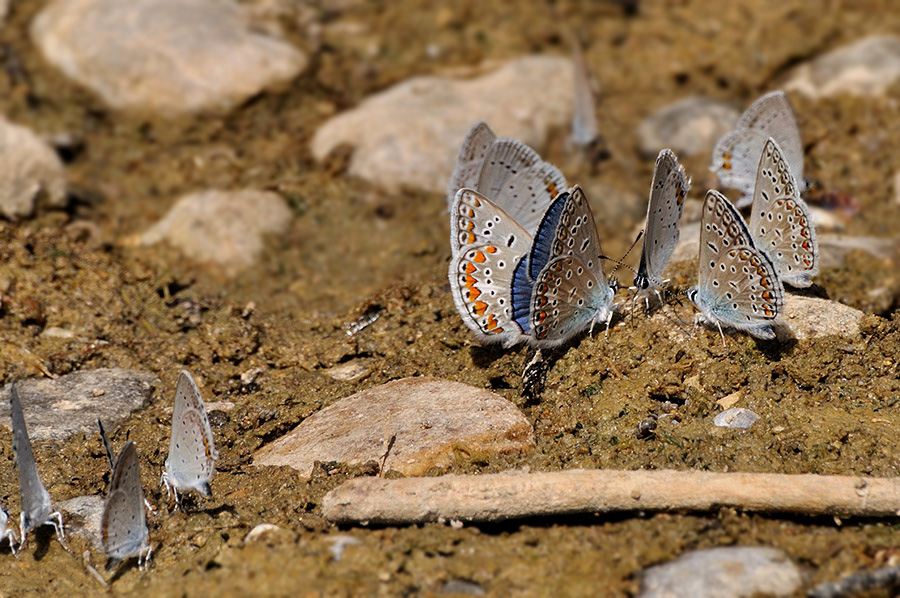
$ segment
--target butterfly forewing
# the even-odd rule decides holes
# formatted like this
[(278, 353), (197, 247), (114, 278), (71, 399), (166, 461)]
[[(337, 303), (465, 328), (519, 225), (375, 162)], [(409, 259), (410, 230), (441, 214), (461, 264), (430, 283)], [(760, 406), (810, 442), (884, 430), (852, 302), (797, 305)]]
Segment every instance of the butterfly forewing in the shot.
[(138, 457), (133, 443), (129, 441), (123, 448), (117, 459), (101, 521), (101, 537), (104, 550), (108, 557), (117, 561), (141, 554), (147, 546), (148, 532), (144, 509), (144, 500), (141, 483)]
[(784, 308), (783, 288), (772, 263), (765, 254), (756, 248), (738, 212), (724, 196), (711, 189), (704, 203), (700, 239), (700, 259), (697, 291), (694, 299), (706, 320), (742, 330), (760, 338), (774, 338), (775, 334), (772, 325)]
[(654, 172), (648, 208), (640, 265), (635, 281), (635, 286), (640, 289), (657, 288), (663, 284), (662, 275), (666, 265), (679, 240), (679, 225), (685, 198), (691, 184), (672, 150), (664, 149), (659, 154)]
[(749, 226), (757, 246), (764, 251), (774, 264), (783, 283), (798, 287), (806, 287), (812, 284), (810, 277), (818, 273), (818, 245), (808, 208), (801, 198), (793, 174), (776, 141), (770, 137), (765, 144), (759, 164)]
[(477, 184), (483, 162), (496, 138), (494, 134), (486, 123), (479, 121), (473, 125), (467, 134), (461, 147), (454, 172), (451, 177), (448, 189), (448, 204), (452, 202), (460, 188), (475, 188)]
[(52, 510), (50, 497), (39, 476), (25, 422), (24, 416), (18, 394), (14, 385), (10, 385), (10, 407), (13, 435), (13, 446), (20, 487), (20, 505), (24, 518), (25, 528), (22, 532), (26, 532), (45, 523), (48, 519)]

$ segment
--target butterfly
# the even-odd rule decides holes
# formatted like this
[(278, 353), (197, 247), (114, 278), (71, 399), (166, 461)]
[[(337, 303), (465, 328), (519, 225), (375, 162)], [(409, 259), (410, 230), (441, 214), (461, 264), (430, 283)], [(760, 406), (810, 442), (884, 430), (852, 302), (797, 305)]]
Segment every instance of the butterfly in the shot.
[(532, 236), (508, 214), (485, 196), (471, 189), (463, 188), (457, 192), (451, 211), (451, 244), (454, 256), (450, 262), (448, 275), (454, 302), (464, 322), (481, 342), (500, 342), (507, 348), (525, 339), (523, 329), (512, 317), (512, 285), (515, 267), (527, 256), (532, 244)]
[[(561, 194), (546, 211), (535, 235), (527, 263), (520, 261), (513, 279), (513, 319), (531, 336), (530, 343), (539, 348), (558, 346), (566, 342), (589, 326), (605, 321), (608, 327), (613, 314), (612, 302), (616, 287), (609, 284), (603, 266), (603, 254), (590, 205), (582, 189), (576, 185), (568, 192)], [(530, 295), (527, 313), (522, 308), (524, 298)]]
[(21, 512), (20, 519), (20, 527), (21, 539), (19, 549), (25, 544), (27, 532), (42, 525), (49, 524), (55, 528), (58, 540), (63, 543), (65, 536), (61, 513), (53, 510), (50, 497), (40, 478), (34, 458), (32, 446), (28, 434), (23, 412), (18, 394), (14, 385), (10, 385), (10, 408), (13, 436), (14, 456), (19, 479)]
[(133, 442), (127, 441), (115, 462), (109, 490), (101, 518), (101, 540), (104, 551), (109, 558), (108, 569), (124, 559), (137, 556), (139, 566), (149, 560), (152, 549), (147, 542), (149, 536), (144, 509), (144, 501), (137, 455)]
[(678, 244), (680, 234), (679, 227), (685, 197), (690, 188), (690, 182), (672, 150), (664, 149), (659, 154), (655, 166), (648, 206), (640, 264), (631, 289), (636, 289), (638, 294), (644, 294), (649, 308), (649, 291), (655, 292), (659, 298), (659, 288), (668, 281), (662, 278), (662, 274), (672, 253)]
[(722, 137), (714, 149), (712, 169), (724, 186), (742, 191), (743, 196), (738, 202), (738, 207), (749, 205), (756, 180), (757, 168), (763, 147), (769, 137), (773, 137), (781, 148), (795, 178), (799, 193), (804, 193), (806, 186), (803, 169), (803, 147), (794, 111), (786, 95), (780, 91), (773, 91), (757, 99), (741, 116), (734, 130)]
[[(463, 188), (475, 190), (491, 200), (494, 204), (503, 210), (532, 235), (546, 209), (555, 196), (567, 188), (566, 179), (558, 169), (551, 164), (542, 160), (537, 152), (522, 142), (513, 139), (497, 138), (485, 123), (479, 122), (470, 130), (461, 148), (456, 167), (448, 189), (451, 214), (457, 192)], [(453, 256), (457, 247), (452, 245)]]
[(796, 287), (807, 287), (812, 284), (811, 277), (818, 273), (819, 259), (817, 239), (808, 208), (800, 196), (799, 189), (790, 167), (777, 143), (772, 137), (765, 143), (759, 163), (752, 204), (749, 228), (757, 246), (765, 252), (772, 261), (783, 283)]
[(704, 202), (701, 222), (698, 284), (688, 290), (688, 297), (699, 309), (697, 322), (717, 326), (721, 333), (722, 325), (744, 331), (759, 339), (775, 339), (775, 325), (784, 308), (784, 291), (775, 267), (766, 254), (755, 246), (751, 235), (736, 208), (721, 193), (709, 189)]
[(175, 491), (176, 506), (179, 502), (178, 489), (197, 491), (205, 497), (211, 497), (210, 481), (215, 472), (215, 462), (218, 457), (205, 406), (196, 383), (187, 371), (181, 371), (176, 387), (169, 452), (161, 479), (168, 492)]
[(15, 555), (17, 551), (15, 544), (17, 541), (17, 536), (14, 530), (6, 527), (9, 519), (8, 512), (0, 506), (0, 543), (5, 539), (8, 541), (11, 552)]

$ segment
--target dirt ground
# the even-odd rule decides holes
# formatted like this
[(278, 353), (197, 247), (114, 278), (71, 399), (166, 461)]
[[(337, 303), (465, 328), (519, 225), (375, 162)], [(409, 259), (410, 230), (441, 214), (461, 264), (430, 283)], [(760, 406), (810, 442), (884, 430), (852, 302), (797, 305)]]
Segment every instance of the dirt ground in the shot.
[[(781, 547), (803, 567), (811, 584), (900, 559), (899, 522), (771, 517), (725, 510), (707, 515), (654, 514), (541, 520), (457, 529), (442, 525), (338, 530), (320, 516), (322, 496), (351, 476), (372, 474), (370, 466), (321, 466), (309, 482), (290, 469), (252, 467), (252, 452), (344, 396), (403, 376), (432, 375), (492, 389), (521, 407), (535, 427), (537, 449), (525, 456), (487, 459), (465, 457), (436, 473), (577, 468), (676, 469), (893, 476), (900, 474), (900, 325), (896, 263), (853, 253), (843, 267), (823, 271), (811, 292), (866, 310), (859, 339), (830, 338), (776, 345), (733, 335), (724, 350), (716, 332), (700, 331), (688, 342), (671, 334), (670, 325), (641, 317), (571, 344), (553, 363), (541, 401), (526, 403), (519, 393), (525, 350), (478, 346), (456, 313), (446, 280), (449, 229), (443, 196), (411, 190), (392, 195), (313, 162), (307, 143), (324, 118), (404, 78), (535, 53), (570, 55), (570, 35), (582, 35), (590, 68), (602, 91), (598, 117), (611, 157), (594, 171), (564, 152), (565, 129), (557, 132), (543, 156), (561, 167), (571, 182), (604, 184), (631, 201), (621, 206), (591, 197), (607, 254), (622, 255), (633, 240), (629, 232), (642, 217), (654, 163), (637, 152), (635, 130), (641, 119), (656, 108), (689, 95), (707, 95), (745, 106), (801, 61), (869, 34), (900, 33), (900, 15), (891, 1), (752, 0), (733, 4), (715, 0), (641, 1), (634, 16), (614, 2), (454, 3), (252, 0), (313, 58), (310, 68), (288, 88), (255, 98), (230, 113), (169, 120), (115, 113), (45, 64), (27, 37), (27, 26), (43, 2), (20, 0), (0, 33), (0, 111), (41, 133), (70, 139), (64, 153), (73, 198), (70, 208), (18, 224), (0, 223), (0, 380), (102, 367), (146, 368), (161, 377), (150, 403), (111, 434), (115, 447), (131, 437), (139, 450), (146, 494), (159, 511), (149, 521), (154, 556), (146, 572), (128, 566), (118, 573), (109, 593), (142, 596), (433, 596), (453, 578), (478, 583), (490, 596), (633, 596), (641, 569), (694, 549), (741, 544)], [(862, 209), (847, 225), (846, 234), (898, 237), (900, 211), (891, 185), (900, 154), (900, 84), (883, 97), (811, 100), (792, 95), (805, 142), (807, 175), (857, 198)], [(288, 236), (271, 242), (260, 265), (230, 281), (211, 268), (188, 264), (173, 249), (125, 247), (122, 241), (160, 218), (182, 193), (207, 188), (268, 188), (283, 195), (297, 215)], [(220, 459), (212, 498), (170, 515), (156, 483), (167, 454), (172, 391), (181, 368), (191, 370), (209, 401), (232, 401), (235, 409), (212, 417)], [(83, 566), (86, 541), (72, 537), (70, 554), (45, 529), (17, 559), (0, 552), (0, 596), (77, 596), (105, 591)], [(95, 434), (35, 447), (37, 462), (54, 501), (105, 492), (109, 474), (99, 437)], [(718, 399), (736, 391), (761, 420), (746, 434), (711, 426)], [(0, 501), (16, 516), (20, 510), (10, 434), (0, 427)], [(706, 155), (684, 160), (697, 199), (714, 183)], [(367, 366), (370, 374), (352, 382), (334, 381), (323, 370), (352, 359)], [(284, 530), (263, 542), (244, 544), (248, 530), (265, 521)], [(638, 439), (634, 431), (647, 415), (666, 413), (654, 437)], [(336, 562), (330, 550), (337, 533), (359, 540)], [(343, 327), (370, 313), (379, 317), (353, 337)], [(40, 336), (52, 325), (77, 331), (77, 340)], [(685, 268), (672, 280), (675, 290), (691, 284), (695, 274)], [(306, 35), (313, 24), (321, 31), (318, 43)], [(241, 374), (256, 371), (256, 380), (242, 383)], [(691, 309), (672, 308), (687, 322)]]

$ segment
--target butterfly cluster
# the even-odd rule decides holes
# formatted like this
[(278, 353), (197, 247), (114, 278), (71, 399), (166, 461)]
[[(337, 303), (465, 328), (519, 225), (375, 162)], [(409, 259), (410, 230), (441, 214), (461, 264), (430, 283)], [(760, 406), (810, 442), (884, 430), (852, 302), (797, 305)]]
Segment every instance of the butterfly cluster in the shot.
[[(101, 436), (112, 475), (101, 518), (100, 535), (102, 547), (108, 558), (107, 569), (128, 558), (137, 557), (139, 566), (148, 561), (151, 551), (145, 513), (145, 505), (137, 453), (134, 443), (129, 440), (115, 458), (102, 424), (98, 419)], [(176, 506), (180, 504), (178, 490), (194, 490), (205, 496), (211, 496), (209, 483), (215, 471), (216, 452), (205, 406), (195, 382), (188, 372), (181, 371), (176, 388), (169, 453), (161, 480), (168, 490), (175, 492)], [(0, 541), (6, 539), (14, 555), (23, 546), (28, 532), (44, 524), (53, 525), (61, 544), (65, 538), (62, 515), (53, 508), (50, 496), (42, 482), (37, 469), (18, 392), (13, 383), (10, 387), (10, 401), (15, 461), (19, 479), (21, 513), (19, 526), (21, 537), (17, 548), (15, 530), (7, 529), (8, 513), (0, 507)]]
[[(603, 265), (604, 256), (588, 199), (579, 185), (569, 187), (560, 171), (519, 140), (497, 138), (486, 124), (480, 121), (466, 134), (448, 190), (451, 232), (451, 259), (448, 272), (454, 302), (464, 322), (483, 343), (500, 342), (505, 348), (524, 341), (537, 348), (556, 347), (598, 323), (609, 325), (615, 308), (612, 302), (619, 286), (608, 278)], [(800, 195), (807, 185), (802, 177), (802, 144), (792, 108), (782, 91), (760, 97), (745, 113), (734, 130), (717, 143), (712, 166), (724, 186), (742, 191), (747, 198), (742, 203), (751, 207), (749, 227), (731, 202), (715, 189), (708, 192), (702, 210), (698, 281), (687, 293), (698, 309), (697, 322), (740, 330), (762, 339), (771, 339), (784, 308), (784, 284), (806, 288), (818, 271), (818, 247), (809, 211)], [(640, 263), (631, 289), (648, 303), (651, 294), (660, 298), (665, 285), (664, 270), (679, 241), (679, 225), (690, 181), (672, 150), (663, 149), (657, 158), (650, 192)]]

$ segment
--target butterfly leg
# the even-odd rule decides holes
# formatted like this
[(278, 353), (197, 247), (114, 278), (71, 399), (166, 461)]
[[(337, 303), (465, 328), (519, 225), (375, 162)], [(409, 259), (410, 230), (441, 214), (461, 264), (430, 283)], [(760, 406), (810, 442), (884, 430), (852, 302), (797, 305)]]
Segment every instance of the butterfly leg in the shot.
[(139, 552), (138, 559), (138, 565), (140, 570), (144, 571), (148, 565), (148, 563), (152, 553), (152, 547), (148, 545)]
[(61, 545), (67, 550), (69, 550), (65, 542), (65, 534), (63, 521), (61, 513), (56, 511), (51, 513), (46, 523), (47, 523), (53, 526), (56, 532), (57, 538)]
[(20, 527), (21, 537), (18, 550), (21, 551), (26, 541), (27, 529), (25, 526), (25, 514), (24, 512), (20, 514)]
[(716, 321), (717, 326), (720, 333), (721, 338), (723, 345), (723, 350), (724, 348), (727, 352), (727, 348), (724, 334), (720, 322)]

